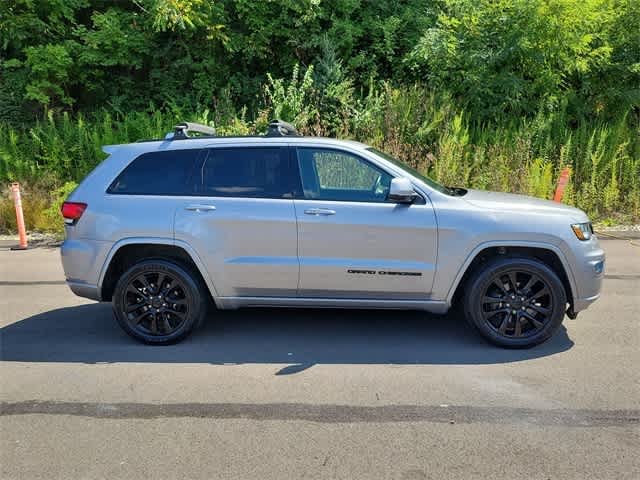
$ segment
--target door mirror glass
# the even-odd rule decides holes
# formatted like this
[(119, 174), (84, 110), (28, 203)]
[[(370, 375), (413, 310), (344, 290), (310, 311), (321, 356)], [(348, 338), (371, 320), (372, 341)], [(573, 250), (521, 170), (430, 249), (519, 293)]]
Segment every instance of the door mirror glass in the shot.
[(393, 178), (390, 184), (388, 198), (391, 201), (398, 203), (413, 203), (419, 195), (415, 191), (411, 182), (408, 178)]

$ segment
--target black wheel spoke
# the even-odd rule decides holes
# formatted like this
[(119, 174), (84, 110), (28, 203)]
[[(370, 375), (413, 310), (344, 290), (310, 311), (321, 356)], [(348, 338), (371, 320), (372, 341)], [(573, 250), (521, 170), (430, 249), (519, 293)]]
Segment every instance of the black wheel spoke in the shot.
[(518, 290), (517, 285), (517, 281), (516, 276), (517, 278), (517, 273), (515, 272), (510, 272), (508, 275), (510, 287), (510, 292), (514, 293)]
[(157, 315), (152, 315), (150, 318), (150, 324), (149, 329), (151, 333), (155, 335), (158, 333), (157, 324)]
[(509, 313), (510, 310), (507, 308), (504, 308), (500, 309), (484, 311), (482, 313), (485, 319), (489, 319), (494, 317), (496, 314), (503, 313)]
[(150, 283), (149, 284), (147, 277), (146, 279), (146, 274), (143, 274), (139, 276), (138, 279), (145, 289), (146, 289), (148, 295), (152, 293), (152, 289)]
[(538, 280), (538, 276), (531, 274), (533, 275), (530, 275), (529, 279), (525, 285), (521, 290), (524, 292), (530, 292), (532, 287), (536, 284)]
[(504, 335), (506, 332), (507, 327), (511, 316), (512, 315), (508, 314), (506, 315), (505, 315), (498, 329), (499, 332)]
[(163, 316), (162, 314), (163, 324), (163, 328), (166, 333), (167, 333), (171, 332), (172, 328), (168, 318), (168, 316), (169, 315), (165, 314)]
[(167, 297), (167, 300), (171, 303), (177, 305), (183, 305), (187, 303), (187, 300), (185, 299)]
[(515, 322), (514, 333), (514, 337), (520, 337), (522, 334), (522, 326), (520, 317), (517, 315), (515, 315), (514, 322)]
[(137, 288), (132, 284), (129, 284), (126, 291), (127, 293), (131, 293), (135, 295), (144, 299), (146, 299), (146, 295)]
[(546, 295), (549, 295), (550, 293), (547, 287), (546, 286), (532, 296), (531, 297), (532, 300), (535, 300), (542, 297)]
[(498, 287), (498, 288), (502, 293), (503, 295), (507, 295), (507, 291), (505, 289), (503, 285), (503, 282), (498, 278), (493, 281), (492, 285)]
[(148, 304), (147, 303), (146, 301), (143, 301), (141, 302), (127, 305), (126, 310), (127, 313), (131, 313), (141, 308)]
[(527, 313), (528, 312), (523, 312), (523, 314), (522, 315), (530, 321), (536, 329), (542, 328), (544, 325), (544, 323), (540, 321), (533, 316)]
[(531, 304), (527, 307), (531, 309), (532, 309), (541, 314), (545, 316), (547, 316), (551, 314), (551, 310), (550, 308), (546, 308), (535, 304)]
[(144, 311), (136, 316), (134, 318), (130, 319), (130, 323), (131, 323), (134, 325), (138, 325), (149, 313), (148, 311)]
[(158, 276), (156, 288), (154, 293), (161, 293), (163, 289), (163, 285), (165, 281), (166, 277), (166, 274), (162, 273), (161, 272)]
[(161, 293), (166, 295), (172, 287), (174, 280), (170, 277), (165, 277), (165, 284), (161, 289), (160, 291)]
[(177, 310), (171, 310), (167, 312), (177, 317), (182, 320), (186, 318), (186, 312), (182, 312)]
[(499, 303), (503, 302), (503, 299), (498, 297), (486, 296), (484, 296), (482, 301), (483, 301), (484, 304), (490, 304)]

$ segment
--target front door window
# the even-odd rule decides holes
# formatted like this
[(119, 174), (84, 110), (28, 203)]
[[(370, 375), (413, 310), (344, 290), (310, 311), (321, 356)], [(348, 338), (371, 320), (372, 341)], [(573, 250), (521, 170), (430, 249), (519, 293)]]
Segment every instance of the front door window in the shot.
[(364, 160), (347, 152), (329, 149), (313, 148), (299, 148), (297, 152), (305, 199), (314, 200), (361, 202), (386, 202), (392, 176)]

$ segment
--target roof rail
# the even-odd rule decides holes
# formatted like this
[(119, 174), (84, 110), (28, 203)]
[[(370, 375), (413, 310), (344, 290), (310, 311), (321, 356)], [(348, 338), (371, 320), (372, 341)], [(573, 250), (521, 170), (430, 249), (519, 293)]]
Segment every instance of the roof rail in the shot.
[(266, 137), (283, 136), (301, 136), (296, 129), (292, 124), (277, 119), (273, 119), (268, 125), (268, 129), (265, 135)]
[(200, 133), (206, 136), (215, 136), (216, 132), (215, 128), (200, 124), (196, 123), (186, 122), (178, 124), (174, 127), (174, 132), (171, 132), (166, 135), (165, 139), (170, 140), (176, 140), (181, 139), (190, 138), (188, 134), (190, 132)]

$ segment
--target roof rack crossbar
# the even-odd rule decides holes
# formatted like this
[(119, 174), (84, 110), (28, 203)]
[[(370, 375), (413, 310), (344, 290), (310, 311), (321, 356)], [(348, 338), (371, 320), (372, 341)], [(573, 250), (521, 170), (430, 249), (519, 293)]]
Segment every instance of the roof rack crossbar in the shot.
[[(200, 138), (204, 137), (216, 137), (216, 132), (215, 128), (201, 124), (189, 122), (183, 122), (174, 126), (174, 131), (167, 133), (164, 139), (168, 141), (175, 140), (180, 140), (192, 138), (199, 138), (198, 136), (190, 136), (189, 133), (197, 133), (202, 134)], [(266, 132), (262, 137), (274, 137), (297, 136), (302, 136), (293, 125), (278, 119), (274, 119), (268, 124), (268, 128)]]
[(277, 119), (273, 119), (268, 125), (267, 133), (264, 135), (268, 137), (281, 136), (301, 136), (296, 129), (292, 124)]
[(204, 135), (215, 136), (216, 132), (215, 128), (200, 124), (196, 123), (188, 122), (182, 122), (184, 123), (177, 124), (174, 128), (174, 132), (169, 133), (166, 138), (172, 140), (179, 139), (190, 138), (188, 134), (190, 132), (200, 133)]

